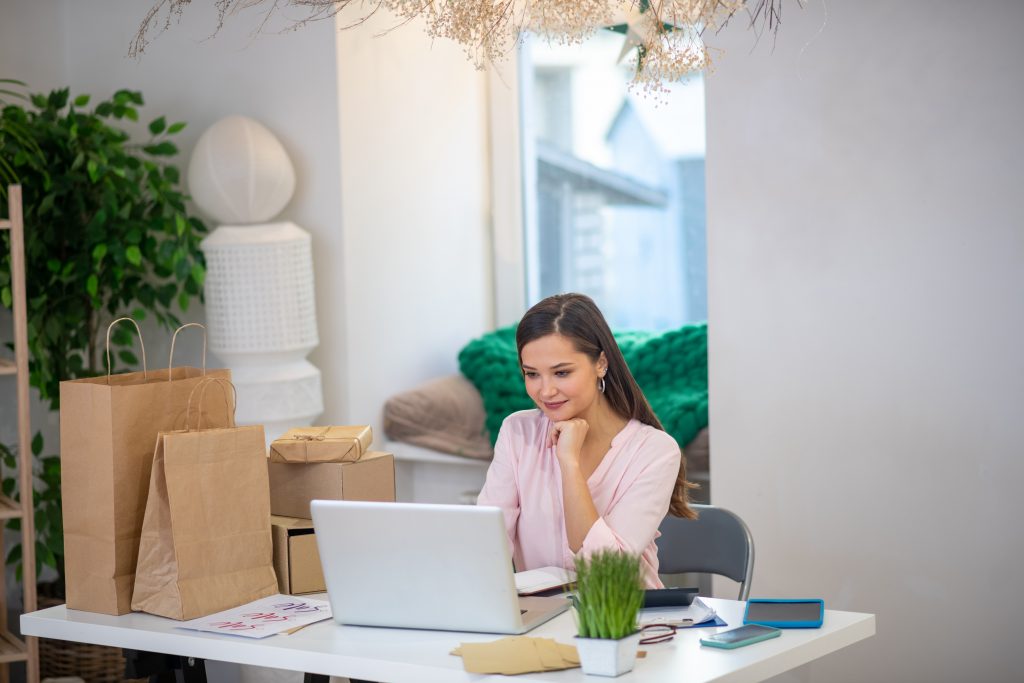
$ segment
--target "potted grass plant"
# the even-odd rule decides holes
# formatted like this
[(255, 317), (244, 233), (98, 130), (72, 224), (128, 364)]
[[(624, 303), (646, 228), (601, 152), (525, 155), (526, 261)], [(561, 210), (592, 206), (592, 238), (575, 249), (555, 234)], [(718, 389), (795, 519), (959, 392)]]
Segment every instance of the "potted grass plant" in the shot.
[(575, 593), (572, 598), (578, 628), (577, 647), (583, 672), (587, 674), (617, 676), (632, 670), (634, 666), (640, 637), (638, 626), (638, 614), (642, 605), (644, 592), (639, 556), (612, 550), (601, 550), (587, 557), (577, 557), (575, 563), (577, 576)]

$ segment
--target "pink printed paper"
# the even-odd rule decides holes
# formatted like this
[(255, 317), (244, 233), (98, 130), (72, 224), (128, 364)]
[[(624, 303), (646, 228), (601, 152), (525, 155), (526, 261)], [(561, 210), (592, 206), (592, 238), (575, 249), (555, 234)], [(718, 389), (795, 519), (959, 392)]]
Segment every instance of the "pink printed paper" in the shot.
[(180, 628), (217, 633), (223, 633), (257, 639), (300, 628), (307, 625), (328, 619), (332, 616), (328, 601), (317, 600), (279, 594), (271, 597), (260, 599), (238, 607), (201, 618), (183, 622), (176, 627)]

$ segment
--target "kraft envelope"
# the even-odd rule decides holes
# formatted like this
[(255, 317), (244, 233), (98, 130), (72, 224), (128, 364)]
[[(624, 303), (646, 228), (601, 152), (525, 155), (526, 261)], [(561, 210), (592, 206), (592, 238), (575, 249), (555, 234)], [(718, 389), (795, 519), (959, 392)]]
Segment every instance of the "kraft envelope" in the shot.
[(534, 672), (551, 671), (579, 667), (578, 655), (574, 646), (558, 643), (551, 639), (515, 636), (485, 643), (463, 643), (450, 654), (462, 656), (465, 670), (471, 673), (512, 675)]

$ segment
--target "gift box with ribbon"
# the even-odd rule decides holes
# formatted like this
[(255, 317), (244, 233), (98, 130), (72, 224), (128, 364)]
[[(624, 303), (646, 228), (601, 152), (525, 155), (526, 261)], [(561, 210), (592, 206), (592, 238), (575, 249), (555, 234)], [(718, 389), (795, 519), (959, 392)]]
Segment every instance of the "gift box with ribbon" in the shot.
[(358, 461), (368, 450), (372, 442), (372, 431), (369, 425), (355, 425), (353, 426), (337, 426), (293, 428), (271, 443), (269, 455), (271, 462), (304, 463), (351, 462)]

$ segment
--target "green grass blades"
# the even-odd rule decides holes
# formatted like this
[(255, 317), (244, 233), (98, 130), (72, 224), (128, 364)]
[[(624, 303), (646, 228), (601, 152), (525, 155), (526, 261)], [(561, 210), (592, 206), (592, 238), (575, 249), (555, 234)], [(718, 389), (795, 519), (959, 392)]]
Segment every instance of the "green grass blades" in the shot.
[(641, 573), (639, 556), (612, 550), (602, 550), (585, 557), (577, 557), (575, 564), (577, 576), (573, 605), (576, 611), (579, 635), (586, 638), (619, 639), (636, 632), (637, 626), (637, 616), (642, 604), (644, 590)]

